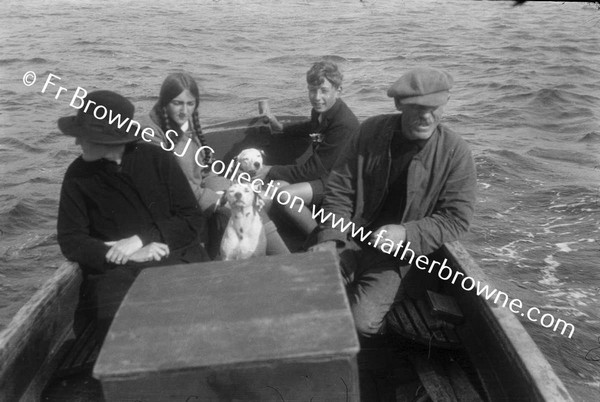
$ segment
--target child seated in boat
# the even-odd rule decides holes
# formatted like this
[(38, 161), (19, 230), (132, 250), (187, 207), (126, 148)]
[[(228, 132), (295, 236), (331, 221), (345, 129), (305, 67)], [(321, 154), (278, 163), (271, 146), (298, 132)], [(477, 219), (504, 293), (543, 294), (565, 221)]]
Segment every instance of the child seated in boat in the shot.
[(152, 138), (154, 144), (160, 145), (166, 152), (171, 152), (175, 155), (197, 198), (201, 209), (205, 211), (213, 207), (220, 197), (217, 191), (223, 191), (229, 187), (230, 181), (213, 173), (209, 169), (201, 167), (195, 160), (196, 153), (200, 150), (199, 163), (205, 166), (210, 164), (213, 156), (210, 152), (199, 121), (199, 103), (200, 95), (198, 86), (195, 80), (187, 73), (173, 73), (166, 77), (162, 84), (157, 102), (152, 109), (149, 115), (150, 121), (146, 125), (152, 127), (155, 134)]
[[(171, 74), (163, 81), (157, 102), (152, 109), (149, 116), (150, 120), (145, 125), (152, 128), (155, 134), (152, 138), (154, 144), (158, 145), (165, 151), (174, 153), (179, 164), (188, 180), (202, 211), (209, 217), (207, 249), (212, 259), (217, 257), (220, 241), (230, 216), (229, 209), (219, 206), (218, 202), (222, 194), (231, 184), (230, 180), (213, 173), (209, 167), (213, 159), (199, 121), (199, 113), (200, 95), (198, 86), (193, 77), (186, 73), (181, 72)], [(268, 220), (264, 222), (267, 239), (267, 254), (273, 254), (289, 253), (273, 222)], [(201, 156), (197, 158), (198, 151)]]
[(81, 318), (96, 317), (98, 324), (98, 335), (103, 339), (124, 296), (141, 270), (152, 265), (168, 265), (206, 261), (208, 257), (198, 238), (205, 229), (205, 220), (185, 176), (172, 154), (137, 139), (136, 131), (118, 127), (116, 119), (109, 123), (111, 116), (120, 115), (122, 120), (132, 120), (134, 112), (134, 105), (121, 95), (110, 91), (97, 91), (87, 94), (85, 102), (93, 107), (81, 108), (76, 116), (63, 117), (58, 120), (59, 129), (65, 134), (76, 138), (75, 143), (81, 147), (83, 153), (67, 168), (62, 185), (57, 224), (57, 237), (61, 250), (67, 259), (79, 263), (84, 275), (80, 305), (76, 319), (76, 331)]
[[(342, 74), (335, 63), (328, 61), (321, 61), (314, 64), (307, 72), (306, 79), (308, 86), (308, 97), (312, 107), (310, 121), (283, 126), (270, 111), (264, 115), (268, 118), (273, 132), (280, 132), (284, 135), (308, 137), (312, 140), (313, 153), (302, 165), (276, 166), (265, 165), (256, 175), (266, 181), (274, 180), (279, 182), (280, 190), (288, 192), (292, 198), (299, 197), (304, 201), (305, 205), (312, 204), (319, 206), (323, 199), (327, 177), (344, 144), (358, 133), (359, 123), (357, 118), (340, 97), (342, 89)], [(306, 236), (318, 226), (312, 218), (312, 213), (306, 206), (299, 212), (295, 209), (281, 206), (278, 208), (291, 219)]]

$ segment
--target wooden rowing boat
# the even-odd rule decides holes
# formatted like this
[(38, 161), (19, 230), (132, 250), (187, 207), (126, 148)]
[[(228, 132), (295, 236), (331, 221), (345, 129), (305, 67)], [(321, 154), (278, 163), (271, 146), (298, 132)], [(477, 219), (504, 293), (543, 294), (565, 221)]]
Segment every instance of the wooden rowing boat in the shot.
[[(394, 337), (383, 345), (364, 348), (358, 359), (361, 378), (362, 400), (417, 400), (421, 394), (420, 400), (483, 400), (496, 401), (519, 400), (544, 401), (572, 401), (570, 395), (545, 358), (513, 313), (461, 288), (428, 278), (429, 289), (454, 300), (464, 317), (461, 322), (435, 328), (420, 302), (404, 307), (408, 315), (415, 314), (403, 329), (410, 339), (411, 330), (417, 343)], [(93, 326), (80, 339), (75, 339), (72, 328), (73, 316), (78, 300), (82, 276), (77, 264), (65, 262), (34, 296), (19, 311), (5, 330), (0, 333), (0, 401), (38, 401), (43, 394), (46, 401), (85, 401), (102, 400), (99, 383), (90, 377), (89, 367), (97, 355), (99, 346), (85, 340), (92, 339)], [(225, 163), (245, 147), (263, 148), (271, 158), (270, 162), (278, 164), (301, 160), (310, 154), (309, 142), (298, 139), (291, 140), (273, 136), (269, 128), (258, 119), (247, 119), (209, 127), (205, 130), (208, 141)], [(453, 268), (474, 279), (494, 286), (459, 241), (443, 245), (436, 258), (447, 258)], [(453, 345), (452, 350), (434, 347), (434, 343)], [(419, 342), (428, 337), (429, 345), (421, 346)], [(289, 117), (281, 119), (288, 122), (299, 118)], [(81, 370), (75, 375), (71, 370)]]

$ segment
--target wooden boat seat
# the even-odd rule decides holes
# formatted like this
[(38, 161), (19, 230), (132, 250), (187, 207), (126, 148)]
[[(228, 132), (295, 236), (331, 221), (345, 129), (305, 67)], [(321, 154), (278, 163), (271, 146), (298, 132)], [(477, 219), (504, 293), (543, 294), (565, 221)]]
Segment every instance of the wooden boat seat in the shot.
[(464, 318), (455, 300), (451, 297), (428, 290), (422, 298), (407, 297), (392, 308), (388, 323), (391, 330), (402, 337), (424, 345), (448, 349), (459, 349), (463, 347), (461, 340), (457, 332), (457, 326), (461, 324)]
[(90, 320), (79, 337), (65, 342), (60, 353), (63, 357), (61, 359), (57, 369), (54, 374), (54, 380), (64, 378), (84, 372), (91, 372), (94, 364), (98, 356), (102, 344), (97, 334), (97, 327), (94, 320)]

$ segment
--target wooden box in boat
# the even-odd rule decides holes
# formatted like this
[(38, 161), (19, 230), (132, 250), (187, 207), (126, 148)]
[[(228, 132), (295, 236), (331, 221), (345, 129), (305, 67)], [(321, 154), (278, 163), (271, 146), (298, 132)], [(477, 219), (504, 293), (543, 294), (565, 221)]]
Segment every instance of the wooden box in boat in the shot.
[(282, 255), (249, 260), (193, 264), (147, 269), (140, 274), (117, 313), (94, 368), (94, 376), (101, 381), (106, 400), (181, 401), (191, 398), (195, 400), (293, 400), (347, 401), (359, 400), (356, 354), (359, 348), (351, 314), (334, 256), (326, 252), (301, 255)]

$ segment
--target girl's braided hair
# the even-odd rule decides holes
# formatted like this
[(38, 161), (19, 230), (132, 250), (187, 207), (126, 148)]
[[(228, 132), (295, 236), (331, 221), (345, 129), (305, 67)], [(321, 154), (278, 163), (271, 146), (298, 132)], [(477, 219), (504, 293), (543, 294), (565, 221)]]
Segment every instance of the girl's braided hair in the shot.
[[(180, 72), (170, 74), (163, 82), (160, 90), (158, 103), (159, 109), (157, 114), (160, 121), (159, 123), (161, 128), (165, 133), (171, 129), (175, 130), (181, 136), (181, 129), (172, 120), (168, 115), (167, 106), (171, 101), (185, 90), (189, 91), (195, 99), (196, 103), (195, 109), (192, 115), (192, 125), (191, 123), (192, 138), (194, 138), (203, 146), (207, 145), (206, 140), (203, 134), (199, 120), (199, 100), (200, 96), (198, 86), (195, 80), (187, 73)], [(212, 159), (212, 154), (205, 148), (203, 158), (203, 165), (209, 165)]]

